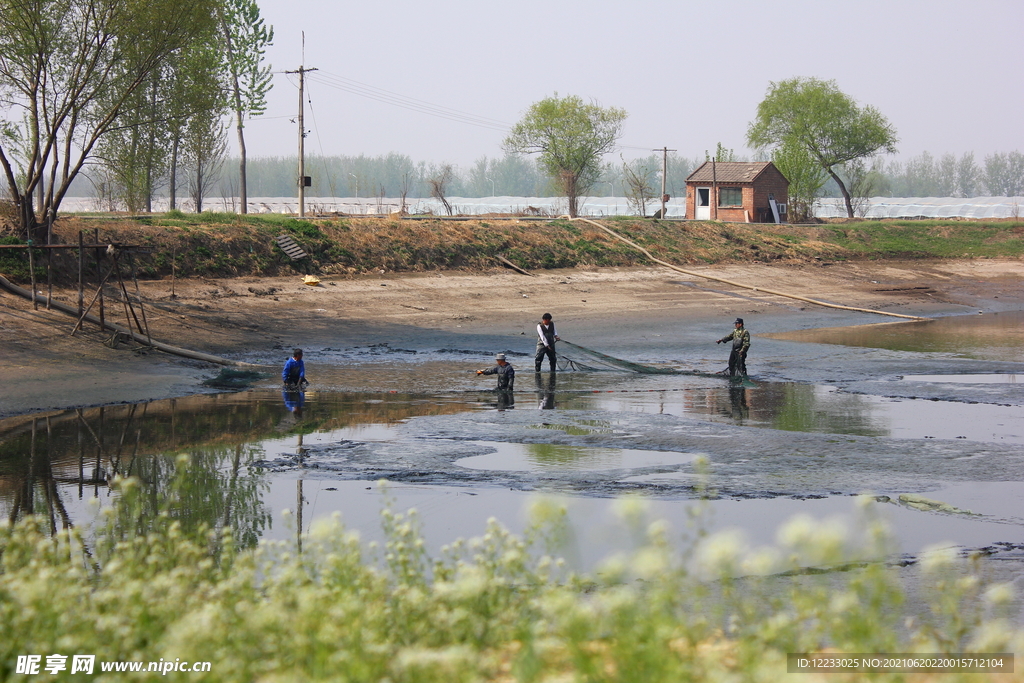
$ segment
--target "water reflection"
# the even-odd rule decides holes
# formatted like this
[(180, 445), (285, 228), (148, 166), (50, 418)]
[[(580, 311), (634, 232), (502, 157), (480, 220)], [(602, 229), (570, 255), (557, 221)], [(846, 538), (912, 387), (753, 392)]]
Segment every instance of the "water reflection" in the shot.
[(286, 408), (299, 420), (302, 416), (302, 411), (305, 404), (305, 392), (297, 389), (285, 389), (282, 393), (282, 397)]
[[(231, 527), (241, 546), (252, 546), (271, 526), (266, 495), (275, 474), (248, 465), (284, 456), (301, 467), (307, 448), (343, 441), (395, 441), (403, 436), (399, 424), (415, 416), (452, 415), (480, 409), (511, 408), (511, 397), (473, 391), (462, 394), (437, 395), (310, 392), (292, 398), (274, 389), (63, 412), (44, 416), (24, 416), (0, 421), (0, 514), (12, 521), (30, 513), (47, 516), (52, 532), (91, 518), (86, 501), (99, 498), (106, 505), (114, 496), (108, 484), (117, 475), (139, 477), (147, 494), (146, 514), (156, 514), (164, 505), (177, 471), (177, 456), (187, 453), (192, 465), (174, 513), (186, 530), (201, 526)], [(1024, 417), (1018, 407), (879, 397), (844, 393), (832, 387), (770, 382), (733, 383), (696, 377), (658, 378), (663, 388), (629, 391), (629, 382), (619, 381), (624, 390), (595, 390), (581, 373), (574, 377), (542, 374), (534, 382), (538, 409), (602, 411), (609, 420), (577, 421), (570, 427), (536, 419), (537, 428), (584, 434), (609, 432), (618, 413), (650, 413), (685, 416), (733, 425), (794, 431), (888, 437), (954, 439), (1024, 444)], [(594, 469), (606, 463), (613, 468), (654, 456), (617, 449), (599, 450), (544, 444), (495, 446), (506, 467), (520, 463), (529, 468)], [(287, 506), (294, 500), (298, 512), (305, 506), (302, 470)]]
[(570, 396), (564, 402), (564, 408), (697, 416), (717, 422), (747, 426), (766, 427), (788, 431), (818, 432), (872, 436), (891, 435), (890, 417), (866, 396), (837, 392), (833, 387), (774, 382), (744, 382), (694, 387), (681, 390)]
[(188, 533), (202, 525), (231, 528), (239, 545), (253, 546), (271, 524), (271, 515), (262, 498), (268, 486), (265, 471), (248, 466), (277, 448), (304, 453), (303, 438), (317, 432), (331, 434), (332, 439), (348, 430), (358, 432), (367, 424), (390, 425), (416, 415), (457, 413), (477, 407), (476, 403), (406, 395), (373, 396), (344, 394), (285, 396), (270, 390), (232, 394), (206, 395), (131, 405), (71, 410), (43, 417), (23, 416), (0, 421), (0, 515), (12, 522), (31, 513), (49, 517), (51, 532), (92, 518), (85, 502), (94, 498), (106, 505), (115, 495), (109, 486), (115, 476), (137, 476), (148, 495), (142, 497), (142, 516), (157, 514), (163, 508), (177, 474), (179, 455), (189, 456), (189, 473), (175, 488), (180, 504), (173, 505), (173, 515)]
[(574, 471), (589, 472), (646, 467), (669, 467), (690, 463), (696, 458), (696, 454), (667, 451), (658, 451), (601, 447), (584, 447), (545, 443), (524, 444), (500, 442), (473, 442), (487, 447), (493, 451), (488, 454), (468, 457), (457, 460), (456, 465), (472, 469), (504, 471)]
[(887, 349), (900, 351), (952, 353), (971, 358), (1010, 361), (1024, 361), (1024, 310), (976, 315), (947, 317), (921, 321), (884, 323), (847, 327), (824, 328), (767, 334), (763, 336), (794, 341)]
[(545, 376), (538, 372), (534, 374), (535, 378), (536, 391), (538, 396), (538, 408), (542, 410), (549, 410), (555, 408), (555, 395), (557, 384), (557, 373), (549, 373)]

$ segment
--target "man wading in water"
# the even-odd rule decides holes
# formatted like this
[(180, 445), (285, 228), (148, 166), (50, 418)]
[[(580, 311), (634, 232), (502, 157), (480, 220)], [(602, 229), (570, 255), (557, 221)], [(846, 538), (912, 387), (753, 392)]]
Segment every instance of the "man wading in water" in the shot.
[(728, 374), (731, 376), (741, 375), (746, 377), (747, 373), (745, 362), (746, 357), (750, 344), (750, 334), (744, 327), (744, 322), (742, 318), (737, 318), (734, 323), (736, 329), (715, 343), (722, 343), (732, 340), (733, 344), (729, 359)]
[(546, 354), (549, 358), (550, 372), (556, 372), (556, 363), (555, 342), (561, 340), (556, 332), (552, 317), (550, 313), (545, 313), (542, 317), (542, 321), (537, 325), (538, 338), (535, 361), (535, 371), (540, 372), (543, 358)]
[(512, 392), (514, 387), (515, 371), (511, 364), (506, 361), (505, 354), (500, 353), (496, 355), (496, 364), (494, 367), (477, 371), (477, 375), (487, 375), (496, 374), (498, 381), (497, 388), (499, 392), (503, 391)]
[(514, 397), (513, 392), (515, 376), (515, 371), (512, 365), (506, 361), (505, 354), (499, 352), (496, 356), (496, 365), (491, 368), (477, 371), (477, 375), (488, 375), (493, 374), (497, 375), (497, 410), (503, 410), (514, 407)]

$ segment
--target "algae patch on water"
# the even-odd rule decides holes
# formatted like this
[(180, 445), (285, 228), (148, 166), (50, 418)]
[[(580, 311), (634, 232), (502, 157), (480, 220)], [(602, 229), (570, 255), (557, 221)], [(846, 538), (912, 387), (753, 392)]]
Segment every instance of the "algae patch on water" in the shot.
[(270, 376), (266, 374), (248, 370), (242, 370), (227, 368), (222, 368), (217, 376), (203, 380), (202, 385), (210, 387), (224, 389), (244, 389), (249, 387), (257, 381)]

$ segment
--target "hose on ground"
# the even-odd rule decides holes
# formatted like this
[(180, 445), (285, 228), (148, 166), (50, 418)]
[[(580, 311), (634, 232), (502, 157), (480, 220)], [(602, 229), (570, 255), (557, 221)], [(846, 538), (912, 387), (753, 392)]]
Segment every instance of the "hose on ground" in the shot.
[(875, 314), (914, 320), (926, 320), (927, 318), (872, 309), (834, 304), (780, 291), (745, 284), (684, 269), (654, 257), (649, 251), (607, 227), (595, 221), (580, 217), (572, 218), (568, 216), (560, 216), (571, 221), (581, 221), (591, 224), (639, 251), (655, 263), (684, 274), (718, 282), (745, 289), (770, 294), (830, 308)]

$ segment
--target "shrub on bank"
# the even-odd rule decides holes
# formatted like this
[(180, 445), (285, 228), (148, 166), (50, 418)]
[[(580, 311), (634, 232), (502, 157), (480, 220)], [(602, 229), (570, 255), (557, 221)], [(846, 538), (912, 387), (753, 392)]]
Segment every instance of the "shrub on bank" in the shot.
[[(877, 559), (891, 550), (883, 525), (866, 517), (863, 537), (850, 540), (832, 525), (796, 518), (779, 533), (780, 547), (746, 551), (728, 534), (699, 538), (687, 552), (679, 552), (663, 522), (648, 523), (639, 500), (619, 502), (620, 513), (638, 535), (635, 551), (609, 558), (592, 573), (572, 573), (552, 551), (565, 512), (543, 501), (534, 506), (534, 526), (520, 538), (491, 519), (483, 537), (453, 542), (435, 559), (426, 552), (415, 513), (383, 512), (386, 543), (366, 546), (336, 518), (316, 523), (300, 542), (267, 542), (255, 551), (237, 551), (227, 531), (187, 532), (172, 518), (173, 494), (155, 520), (140, 517), (142, 488), (130, 479), (117, 482), (122, 497), (91, 535), (74, 528), (50, 535), (47, 521), (36, 516), (0, 527), (0, 678), (11, 679), (18, 655), (93, 654), (101, 661), (210, 661), (209, 681), (565, 681), (774, 681), (783, 678), (788, 652), (1021, 652), (1024, 640), (1009, 620), (1013, 588), (992, 586), (980, 600), (978, 571), (950, 552), (934, 552), (921, 563), (931, 614), (908, 624), (899, 616), (903, 593), (891, 569)], [(195, 673), (116, 674), (119, 680), (195, 680)], [(979, 674), (929, 675), (921, 680), (979, 680)], [(874, 680), (915, 680), (904, 676), (876, 676)]]

